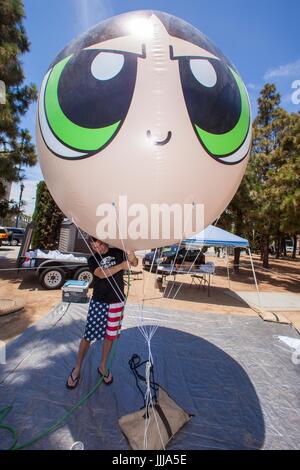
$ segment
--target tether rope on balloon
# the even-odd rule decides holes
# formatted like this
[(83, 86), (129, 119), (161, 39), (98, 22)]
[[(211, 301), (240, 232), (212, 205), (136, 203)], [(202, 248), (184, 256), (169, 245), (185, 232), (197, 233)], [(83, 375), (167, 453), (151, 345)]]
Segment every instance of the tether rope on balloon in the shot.
[[(144, 437), (144, 449), (147, 449), (148, 443), (147, 437), (151, 419), (150, 415), (148, 411), (149, 406), (151, 406), (156, 425), (162, 446), (165, 451), (165, 448), (160, 429), (153, 400), (151, 388), (150, 377), (150, 371), (153, 366), (154, 362), (151, 347), (151, 341), (158, 328), (159, 324), (153, 325), (149, 325), (149, 332), (144, 322), (143, 309), (138, 302), (140, 313), (139, 323), (138, 328), (144, 339), (147, 345), (148, 351), (148, 360), (146, 364), (146, 391), (144, 396), (146, 408), (145, 420)], [(116, 222), (118, 227), (119, 235), (122, 245), (124, 253), (128, 260), (127, 252), (124, 241), (123, 237), (120, 230), (120, 226), (117, 213), (115, 204), (112, 203), (115, 210), (115, 214)], [(144, 276), (143, 281), (144, 283)]]
[[(185, 274), (190, 274), (201, 252), (201, 250), (199, 250), (199, 252), (191, 265), (189, 269)], [(176, 296), (177, 296), (184, 283), (185, 282), (181, 282), (180, 285), (175, 293), (174, 298), (173, 296), (172, 300), (176, 300)], [(220, 217), (221, 216), (219, 216), (214, 223), (213, 226), (216, 226), (217, 223)], [(187, 257), (187, 252), (190, 250), (186, 250), (186, 253), (184, 259), (185, 260), (186, 255)], [(173, 281), (173, 286), (175, 283), (175, 281)], [(170, 296), (166, 297), (169, 298), (169, 297)], [(181, 241), (182, 243), (182, 240)]]

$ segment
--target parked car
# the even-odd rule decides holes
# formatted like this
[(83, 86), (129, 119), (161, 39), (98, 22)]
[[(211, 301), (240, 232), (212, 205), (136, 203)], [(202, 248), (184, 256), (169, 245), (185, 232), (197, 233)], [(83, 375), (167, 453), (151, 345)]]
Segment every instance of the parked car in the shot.
[(285, 241), (286, 249), (286, 253), (291, 253), (289, 254), (293, 253), (294, 243), (292, 239), (288, 239)]
[(21, 243), (24, 237), (25, 231), (25, 229), (23, 228), (11, 227), (6, 227), (6, 229), (8, 232), (8, 241), (10, 245), (15, 246), (16, 246)]
[(142, 262), (144, 269), (149, 270), (152, 268), (152, 272), (156, 272), (158, 265), (172, 265), (175, 261), (175, 265), (181, 265), (183, 262), (188, 263), (194, 263), (194, 266), (198, 266), (205, 263), (205, 257), (203, 253), (199, 254), (199, 250), (186, 250), (186, 248), (182, 247), (178, 249), (178, 245), (172, 245), (167, 247), (155, 249), (145, 255)]
[(9, 237), (8, 231), (4, 227), (0, 227), (0, 247), (2, 244), (2, 242), (7, 242)]

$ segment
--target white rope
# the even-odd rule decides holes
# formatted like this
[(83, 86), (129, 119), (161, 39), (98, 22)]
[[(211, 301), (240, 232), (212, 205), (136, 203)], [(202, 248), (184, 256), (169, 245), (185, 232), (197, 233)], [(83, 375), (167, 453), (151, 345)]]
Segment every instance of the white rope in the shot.
[[(186, 274), (189, 274), (194, 266), (196, 261), (197, 261), (198, 257), (202, 251), (202, 248), (197, 255), (195, 259)], [(175, 300), (176, 297), (183, 284), (183, 282), (182, 281), (174, 296), (172, 300)], [(217, 226), (216, 225), (220, 218), (220, 216), (219, 216), (214, 223), (213, 226)], [(173, 283), (174, 286), (175, 282), (175, 280)], [(170, 296), (166, 297), (169, 298), (169, 297)], [(185, 256), (184, 259), (185, 261)]]
[[(175, 277), (174, 275), (174, 280), (172, 284), (172, 286), (168, 293), (166, 298), (169, 298), (170, 296), (170, 294), (175, 284)], [(181, 264), (183, 265), (184, 263), (189, 250), (190, 249), (186, 249), (186, 251), (185, 255)], [(200, 252), (199, 252), (196, 258), (197, 259), (199, 255)], [(175, 296), (173, 299), (174, 301)], [(176, 276), (176, 273), (175, 274)]]
[(213, 224), (213, 227), (214, 225), (215, 227), (218, 222), (222, 214), (220, 215), (219, 215)]
[[(129, 272), (132, 273), (131, 267), (129, 262), (128, 261), (128, 257), (127, 252), (123, 238), (120, 228), (120, 226), (117, 213), (116, 206), (114, 202), (112, 202), (112, 204), (115, 210), (115, 216), (118, 229), (119, 233), (119, 237), (121, 241), (124, 253), (129, 266)], [(140, 304), (138, 302), (138, 307), (140, 311), (140, 319), (142, 316), (142, 312)]]
[[(176, 261), (180, 247), (182, 240), (181, 240), (177, 250), (176, 255), (174, 259), (174, 261), (171, 268), (170, 274), (172, 274)], [(174, 276), (174, 280), (172, 284), (171, 288), (170, 288), (166, 298), (169, 298), (170, 296), (170, 294), (172, 290), (175, 283), (175, 274)], [(186, 253), (185, 255), (184, 259), (185, 261)]]
[[(150, 269), (150, 275), (152, 272), (153, 266), (156, 259), (157, 252), (157, 248), (155, 248), (155, 250), (152, 261)], [(144, 309), (145, 293), (145, 287), (147, 286), (143, 286), (143, 297), (142, 310)], [(156, 270), (154, 282), (154, 286), (155, 286), (157, 270), (158, 270), (158, 264), (157, 262), (156, 269)]]
[(229, 289), (231, 289), (231, 284), (229, 268), (229, 264), (228, 249), (226, 246), (225, 249), (226, 247), (225, 251), (226, 255), (224, 259), (224, 260), (226, 263), (227, 274), (229, 286)]
[[(140, 324), (138, 328), (145, 340), (148, 346), (148, 360), (147, 362), (148, 368), (146, 371), (146, 380), (147, 388), (145, 397), (146, 407), (146, 415), (144, 437), (144, 448), (147, 448), (147, 442), (148, 444), (147, 436), (148, 430), (150, 423), (150, 414), (148, 418), (147, 410), (150, 405), (152, 408), (161, 442), (164, 450), (164, 445), (156, 414), (155, 407), (154, 409), (150, 381), (150, 376), (151, 364), (153, 364), (153, 358), (151, 350), (151, 341), (154, 335), (158, 328), (158, 324), (156, 325), (150, 325), (149, 332), (148, 332), (146, 327), (143, 323), (142, 315), (140, 315)], [(117, 215), (115, 203), (112, 204), (115, 209), (115, 213), (117, 225), (118, 225), (119, 235), (125, 255), (127, 262), (128, 262), (128, 257), (123, 238), (121, 234), (119, 223)], [(102, 271), (105, 274), (100, 264), (95, 255), (88, 244), (81, 230), (77, 224), (74, 219), (73, 220), (83, 239)], [(110, 281), (110, 278), (106, 276), (108, 280), (110, 285), (120, 300), (120, 301), (124, 301), (124, 298), (121, 300), (116, 291), (114, 287)], [(119, 287), (114, 278), (113, 278), (122, 295), (123, 295)], [(128, 267), (130, 272), (131, 272), (130, 264), (128, 263)], [(102, 260), (103, 259), (100, 253), (98, 252)], [(141, 306), (138, 304), (139, 308)]]
[(157, 250), (157, 248), (155, 248), (155, 250), (151, 265), (150, 272), (151, 273), (152, 273), (153, 265), (156, 258)]
[[(75, 262), (72, 264), (64, 264), (62, 261), (62, 264), (57, 265), (47, 264), (41, 265), (34, 267), (24, 267), (4, 268), (0, 268), (0, 272), (3, 271), (21, 271), (26, 270), (24, 271), (34, 270), (38, 271), (40, 269), (42, 270), (48, 268), (67, 268), (65, 267), (72, 268), (76, 268), (85, 267), (84, 263), (79, 262)], [(45, 257), (45, 261), (51, 261), (51, 259), (46, 259)]]
[(253, 276), (255, 283), (257, 293), (258, 297), (259, 305), (262, 309), (262, 303), (260, 293), (258, 286), (258, 284), (255, 271), (253, 262), (252, 255), (250, 247), (248, 247), (249, 257), (250, 255), (250, 260)]
[[(163, 298), (163, 294), (158, 297), (145, 297), (145, 288), (147, 284), (145, 281), (145, 275), (143, 270), (143, 296), (142, 311), (144, 308), (144, 304), (145, 300), (150, 300), (154, 298), (162, 299)], [(155, 290), (158, 277), (158, 272), (159, 264), (156, 265), (156, 266), (154, 282), (153, 283), (154, 288), (153, 289), (153, 296), (155, 296)], [(154, 258), (152, 261), (151, 269), (150, 272), (151, 272), (153, 268), (154, 260), (156, 258), (157, 248), (155, 250)]]
[[(189, 274), (193, 268), (201, 252), (201, 250), (199, 250), (199, 252), (196, 257), (186, 274)], [(182, 281), (176, 292), (172, 300), (175, 300), (176, 297), (183, 284), (183, 283)]]
[[(138, 303), (138, 307), (140, 311), (140, 315), (138, 328), (139, 330), (142, 334), (146, 342), (147, 342), (148, 334), (146, 329), (144, 325), (143, 324), (144, 322), (143, 309), (140, 304), (141, 303)], [(124, 240), (121, 232), (115, 203), (113, 202), (112, 204), (115, 210), (115, 213), (116, 221), (119, 233), (119, 237), (121, 241), (124, 252), (127, 259), (128, 260), (126, 247), (125, 246)], [(157, 324), (156, 328), (156, 330), (158, 326)], [(152, 337), (154, 333), (150, 336)], [(131, 273), (131, 269), (130, 267), (130, 271)], [(144, 278), (143, 276), (143, 280), (144, 282)]]
[(151, 348), (151, 340), (154, 334), (158, 327), (152, 330), (147, 338), (148, 352), (148, 360), (146, 364), (146, 371), (145, 376), (146, 382), (145, 403), (146, 415), (144, 433), (144, 449), (147, 450), (148, 448), (148, 431), (150, 424), (151, 420), (150, 413), (148, 413), (148, 409), (151, 407), (158, 431), (162, 446), (163, 450), (165, 450), (165, 448), (158, 421), (155, 408), (154, 406), (151, 388), (151, 370), (153, 362), (153, 358)]
[[(185, 235), (185, 230), (187, 222), (189, 222), (190, 218), (192, 214), (192, 211), (191, 211), (188, 218), (185, 223), (184, 228), (181, 239), (178, 245), (178, 246), (174, 260), (173, 264), (171, 268), (171, 274), (174, 268), (180, 247), (183, 240), (183, 238)], [(168, 293), (167, 297), (168, 299), (175, 283), (175, 280), (174, 280), (171, 288)], [(184, 257), (183, 263), (184, 262), (187, 254), (187, 252)], [(193, 208), (195, 207), (195, 203), (193, 201)]]
[[(148, 441), (148, 431), (150, 423), (150, 413), (148, 416), (148, 407), (151, 406), (152, 408), (161, 442), (164, 450), (164, 445), (156, 414), (155, 407), (154, 409), (150, 381), (150, 377), (151, 367), (153, 363), (153, 358), (151, 348), (151, 341), (154, 335), (158, 328), (158, 324), (154, 325), (150, 325), (148, 333), (146, 326), (143, 323), (143, 310), (140, 309), (140, 325), (138, 325), (138, 329), (144, 338), (146, 343), (148, 347), (148, 360), (146, 364), (146, 384), (147, 386), (145, 396), (146, 410), (146, 414), (144, 436), (144, 448), (147, 449)], [(120, 240), (127, 259), (128, 260), (126, 247), (121, 233), (115, 204), (112, 203), (115, 210), (115, 215), (119, 233)], [(156, 251), (152, 263), (152, 267), (155, 259)], [(140, 307), (140, 304), (137, 305)]]

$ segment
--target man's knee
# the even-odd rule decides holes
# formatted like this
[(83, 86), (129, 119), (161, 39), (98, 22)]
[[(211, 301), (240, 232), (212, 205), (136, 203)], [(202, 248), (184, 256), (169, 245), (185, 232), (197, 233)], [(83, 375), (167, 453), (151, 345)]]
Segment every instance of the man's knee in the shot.
[(90, 341), (85, 338), (82, 338), (81, 342), (84, 346), (89, 347), (91, 343)]

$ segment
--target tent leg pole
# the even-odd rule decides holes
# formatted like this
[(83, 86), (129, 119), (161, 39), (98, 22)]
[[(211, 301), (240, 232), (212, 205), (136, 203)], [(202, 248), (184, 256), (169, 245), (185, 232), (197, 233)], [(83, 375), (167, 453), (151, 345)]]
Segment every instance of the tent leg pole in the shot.
[(260, 293), (258, 286), (256, 275), (254, 267), (252, 255), (251, 250), (248, 246), (248, 252), (250, 257), (250, 261), (252, 270), (253, 276), (255, 283), (257, 293), (258, 297), (259, 305), (262, 309), (262, 305)]
[(228, 258), (228, 249), (227, 246), (225, 250), (226, 256), (226, 263), (227, 273), (229, 288), (231, 291), (230, 273), (229, 271)]

